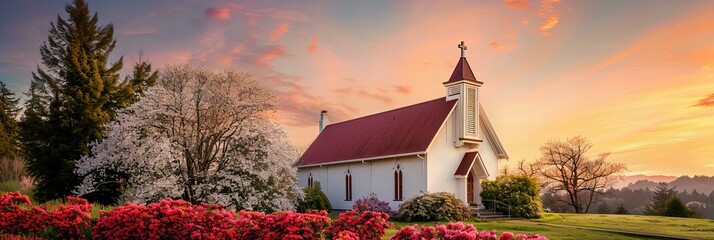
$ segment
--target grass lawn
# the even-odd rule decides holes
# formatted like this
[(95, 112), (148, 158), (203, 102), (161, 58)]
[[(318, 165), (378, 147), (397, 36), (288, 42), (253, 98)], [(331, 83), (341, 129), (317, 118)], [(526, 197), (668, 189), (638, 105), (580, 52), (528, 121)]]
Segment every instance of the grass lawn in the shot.
[[(507, 221), (485, 222), (475, 222), (465, 221), (464, 224), (473, 224), (479, 231), (486, 230), (496, 229), (499, 235), (506, 231), (516, 234), (537, 233), (542, 235), (552, 240), (563, 239), (621, 239), (625, 240), (634, 239), (648, 239), (624, 235), (597, 231), (576, 229), (557, 227), (539, 225), (535, 225), (538, 223), (526, 224)], [(425, 225), (432, 225), (438, 222), (401, 222), (391, 221), (396, 225), (392, 228), (386, 230), (386, 236), (382, 239), (387, 239), (396, 233), (397, 229), (407, 225), (419, 224), (420, 226)]]
[[(546, 218), (542, 219), (534, 220), (535, 221), (554, 224), (600, 228), (637, 232), (642, 232), (669, 235), (686, 237), (700, 239), (714, 239), (714, 220), (705, 219), (683, 218), (653, 216), (633, 215), (596, 214), (546, 214)], [(558, 215), (561, 217), (552, 217)]]

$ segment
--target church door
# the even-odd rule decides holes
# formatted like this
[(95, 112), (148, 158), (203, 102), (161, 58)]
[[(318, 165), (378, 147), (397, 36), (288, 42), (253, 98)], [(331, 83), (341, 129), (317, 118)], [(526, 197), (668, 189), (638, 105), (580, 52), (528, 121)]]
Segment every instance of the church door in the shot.
[(469, 173), (467, 177), (467, 201), (469, 204), (474, 202), (474, 178), (472, 173)]

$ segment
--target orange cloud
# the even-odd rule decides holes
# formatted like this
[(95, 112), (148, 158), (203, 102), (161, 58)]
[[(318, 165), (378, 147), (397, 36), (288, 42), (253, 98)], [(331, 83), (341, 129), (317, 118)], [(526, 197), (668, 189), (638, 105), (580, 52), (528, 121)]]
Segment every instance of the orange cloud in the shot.
[(700, 99), (696, 105), (694, 106), (702, 106), (707, 107), (714, 106), (714, 94), (710, 94), (710, 95), (704, 98)]
[(313, 53), (317, 52), (318, 48), (317, 41), (318, 43), (319, 38), (317, 36), (313, 36), (309, 45), (306, 47), (309, 53)]
[(280, 45), (276, 45), (278, 46), (274, 46), (269, 50), (259, 55), (256, 60), (256, 64), (260, 65), (264, 65), (279, 57), (284, 56), (286, 55), (286, 51), (284, 46)]
[(540, 9), (538, 12), (538, 16), (545, 19), (544, 23), (540, 26), (539, 30), (544, 36), (548, 36), (550, 34), (550, 30), (554, 28), (559, 22), (559, 18), (560, 10), (556, 6), (560, 4), (560, 0), (542, 0), (541, 3)]
[(289, 27), (290, 27), (288, 23), (281, 23), (276, 26), (276, 27), (269, 35), (269, 37), (270, 41), (274, 42), (281, 38), (283, 36), (289, 31)]
[(527, 25), (529, 24), (529, 20), (527, 18), (523, 18), (520, 22), (521, 25)]
[(549, 35), (550, 33), (549, 31), (555, 27), (558, 23), (559, 21), (559, 17), (557, 16), (550, 16), (539, 29), (543, 35)]
[(222, 8), (216, 7), (208, 7), (204, 12), (204, 14), (207, 18), (221, 20), (225, 20), (230, 18), (230, 9), (227, 7), (220, 7)]
[(395, 91), (406, 95), (410, 94), (412, 92), (412, 88), (408, 86), (404, 86), (396, 85), (398, 86), (394, 86)]
[(523, 10), (528, 8), (529, 6), (528, 0), (505, 0), (504, 2), (506, 6), (512, 9), (517, 10)]
[(503, 45), (498, 42), (497, 42), (494, 41), (489, 44), (491, 48), (492, 48), (498, 51), (509, 52), (513, 52), (517, 46), (517, 44), (513, 43), (505, 45)]

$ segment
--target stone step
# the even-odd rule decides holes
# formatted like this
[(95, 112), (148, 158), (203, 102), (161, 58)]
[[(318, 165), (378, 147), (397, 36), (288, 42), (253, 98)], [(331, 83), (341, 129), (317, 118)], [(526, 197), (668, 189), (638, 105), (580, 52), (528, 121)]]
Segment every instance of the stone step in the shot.
[(478, 212), (476, 213), (482, 216), (486, 216), (499, 215), (504, 215), (503, 213), (499, 212)]

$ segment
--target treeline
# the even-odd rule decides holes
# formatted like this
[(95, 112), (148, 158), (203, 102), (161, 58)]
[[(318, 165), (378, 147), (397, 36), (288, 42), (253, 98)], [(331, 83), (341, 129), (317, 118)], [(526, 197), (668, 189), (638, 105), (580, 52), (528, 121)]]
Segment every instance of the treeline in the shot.
[[(658, 189), (656, 185), (654, 189), (648, 187), (633, 190), (627, 187), (621, 189), (609, 188), (601, 194), (596, 207), (591, 213), (614, 214), (618, 212), (618, 208), (622, 207), (629, 214), (647, 214), (647, 205), (652, 206)], [(701, 217), (714, 219), (714, 191), (708, 193), (702, 193), (696, 190), (690, 191), (685, 190), (681, 191), (674, 187), (668, 188), (685, 205), (693, 211), (695, 217)], [(547, 192), (541, 196), (544, 207), (548, 210), (555, 212), (572, 212), (572, 208), (563, 202), (563, 196)]]
[[(714, 176), (696, 175), (692, 177), (686, 176), (682, 176), (672, 181), (666, 183), (670, 186), (676, 187), (677, 191), (687, 191), (692, 192), (696, 190), (703, 193), (708, 193), (714, 190)], [(634, 190), (635, 189), (646, 189), (644, 188), (654, 189), (657, 187), (658, 183), (654, 181), (648, 180), (640, 180), (633, 183), (628, 184), (627, 188)]]

